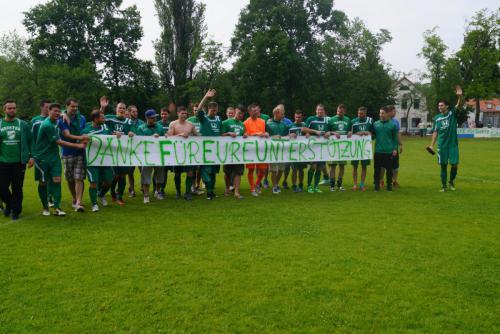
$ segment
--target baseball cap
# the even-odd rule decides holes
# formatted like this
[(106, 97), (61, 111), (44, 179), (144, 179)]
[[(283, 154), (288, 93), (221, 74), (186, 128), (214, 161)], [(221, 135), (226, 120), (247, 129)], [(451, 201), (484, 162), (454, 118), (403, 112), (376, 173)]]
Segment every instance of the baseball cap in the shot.
[(153, 118), (158, 116), (155, 110), (154, 109), (150, 109), (146, 111), (145, 116), (147, 118)]

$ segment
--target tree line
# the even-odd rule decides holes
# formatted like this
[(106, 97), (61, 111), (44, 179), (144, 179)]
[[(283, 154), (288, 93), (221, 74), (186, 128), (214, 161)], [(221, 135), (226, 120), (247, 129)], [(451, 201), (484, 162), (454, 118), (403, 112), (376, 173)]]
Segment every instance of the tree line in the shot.
[[(197, 0), (153, 0), (161, 33), (153, 43), (155, 53), (154, 62), (136, 58), (143, 34), (140, 14), (136, 6), (122, 7), (122, 0), (51, 0), (25, 11), (23, 23), (28, 33), (26, 40), (13, 32), (3, 35), (0, 41), (0, 97), (17, 99), (20, 115), (27, 118), (37, 113), (38, 101), (47, 97), (60, 101), (69, 96), (78, 98), (82, 113), (88, 113), (102, 95), (107, 95), (115, 103), (119, 101), (136, 105), (140, 110), (163, 107), (172, 102), (178, 105), (188, 105), (199, 100), (208, 87), (217, 87), (219, 104), (223, 107), (235, 104), (247, 105), (258, 101), (266, 112), (282, 102), (290, 113), (299, 108), (309, 114), (319, 101), (331, 109), (343, 102), (352, 115), (360, 105), (366, 106), (371, 116), (377, 116), (379, 106), (394, 103), (394, 83), (396, 74), (381, 56), (382, 48), (392, 40), (388, 30), (370, 31), (360, 19), (351, 19), (327, 0), (251, 0), (241, 12), (231, 42), (230, 48), (226, 50), (221, 43), (208, 39), (204, 4)], [(445, 54), (446, 48), (434, 29), (426, 32), (426, 43), (422, 52), (428, 64), (428, 83), (421, 86), (430, 102), (453, 94), (452, 84), (463, 84), (467, 95), (477, 97), (491, 96), (498, 93), (498, 66), (494, 67), (489, 62), (498, 61), (498, 12), (480, 11), (469, 25), (465, 34), (463, 52), (447, 58)], [(485, 28), (483, 23), (495, 15), (496, 23)], [(484, 49), (497, 52), (485, 61)], [(488, 30), (489, 39), (478, 31)], [(485, 83), (478, 88), (478, 78)], [(472, 49), (480, 47), (479, 55)]]

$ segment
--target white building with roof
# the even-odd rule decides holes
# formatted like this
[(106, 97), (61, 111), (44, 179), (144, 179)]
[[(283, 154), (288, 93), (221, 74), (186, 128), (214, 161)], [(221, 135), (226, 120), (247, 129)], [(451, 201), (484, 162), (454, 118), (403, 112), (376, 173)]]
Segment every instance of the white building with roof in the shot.
[(395, 95), (396, 119), (401, 123), (401, 132), (417, 133), (419, 129), (418, 127), (421, 122), (427, 123), (428, 118), (428, 114), (425, 97), (421, 91), (417, 88), (415, 84), (406, 77), (401, 77), (395, 84), (396, 97)]

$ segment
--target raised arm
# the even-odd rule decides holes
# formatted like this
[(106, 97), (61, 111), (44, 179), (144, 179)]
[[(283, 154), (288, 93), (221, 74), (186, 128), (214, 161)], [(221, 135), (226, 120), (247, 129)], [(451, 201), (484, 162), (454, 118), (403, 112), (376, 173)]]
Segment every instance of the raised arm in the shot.
[(455, 107), (457, 109), (461, 108), (463, 105), (463, 92), (461, 87), (457, 85), (455, 88), (456, 94), (458, 99), (457, 103)]
[(214, 89), (209, 89), (206, 93), (205, 95), (201, 101), (198, 106), (198, 112), (203, 109), (204, 105), (207, 103), (208, 99), (213, 98), (216, 94), (216, 90)]

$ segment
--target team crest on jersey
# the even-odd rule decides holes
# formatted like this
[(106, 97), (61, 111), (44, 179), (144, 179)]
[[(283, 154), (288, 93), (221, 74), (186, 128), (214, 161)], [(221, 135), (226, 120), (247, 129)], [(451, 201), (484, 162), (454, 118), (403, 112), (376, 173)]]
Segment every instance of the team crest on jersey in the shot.
[(14, 131), (7, 131), (7, 139), (10, 140), (14, 140), (16, 135), (16, 132)]

